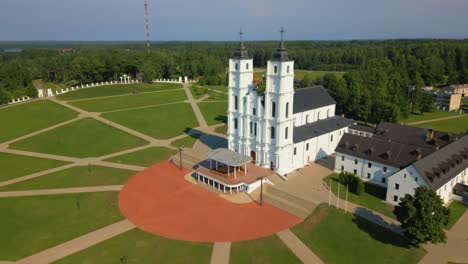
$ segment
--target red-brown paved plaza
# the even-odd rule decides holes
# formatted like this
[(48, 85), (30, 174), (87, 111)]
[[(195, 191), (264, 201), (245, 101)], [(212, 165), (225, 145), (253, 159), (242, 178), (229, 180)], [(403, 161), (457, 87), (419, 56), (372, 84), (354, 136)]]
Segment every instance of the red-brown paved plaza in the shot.
[(196, 185), (189, 182), (182, 177), (191, 171), (181, 170), (170, 162), (163, 162), (152, 166), (131, 178), (125, 185), (119, 195), (119, 207), (123, 214), (133, 223), (141, 229), (151, 233), (174, 239), (201, 242), (214, 242), (247, 240), (269, 235), (298, 224), (302, 219), (264, 203), (263, 207), (253, 202), (246, 204), (238, 204), (232, 203)]

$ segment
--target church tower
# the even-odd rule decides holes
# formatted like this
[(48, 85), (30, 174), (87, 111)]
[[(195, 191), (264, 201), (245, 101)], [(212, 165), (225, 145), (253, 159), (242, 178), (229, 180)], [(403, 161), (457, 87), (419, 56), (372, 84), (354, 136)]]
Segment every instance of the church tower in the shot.
[(267, 62), (267, 72), (265, 98), (265, 138), (269, 139), (269, 154), (270, 166), (280, 174), (283, 174), (290, 171), (290, 166), (292, 169), (293, 147), (293, 132), (294, 120), (293, 116), (294, 94), (294, 61), (290, 60), (283, 41), (284, 28), (281, 28), (281, 40), (279, 46), (274, 54), (272, 59)]
[(252, 87), (253, 79), (253, 60), (249, 57), (247, 49), (244, 45), (242, 38), (243, 34), (242, 30), (239, 32), (240, 36), (240, 44), (234, 55), (229, 61), (229, 77), (228, 92), (229, 100), (227, 118), (228, 116), (228, 149), (235, 151), (242, 151), (239, 149), (240, 139), (244, 138), (246, 132), (243, 117), (246, 113), (243, 113), (246, 111), (244, 104), (245, 97), (249, 92)]

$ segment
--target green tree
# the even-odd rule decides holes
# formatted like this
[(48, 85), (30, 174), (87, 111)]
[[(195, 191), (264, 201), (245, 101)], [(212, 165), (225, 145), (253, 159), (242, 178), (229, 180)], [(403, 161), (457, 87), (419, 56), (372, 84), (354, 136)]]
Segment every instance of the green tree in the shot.
[(446, 242), (446, 237), (444, 229), (445, 225), (447, 225), (450, 211), (444, 206), (441, 198), (433, 191), (424, 186), (415, 189), (415, 193), (414, 196), (407, 194), (403, 197), (398, 205), (394, 210), (394, 213), (400, 222), (402, 227), (405, 231), (405, 235), (416, 244), (430, 242), (435, 243)]

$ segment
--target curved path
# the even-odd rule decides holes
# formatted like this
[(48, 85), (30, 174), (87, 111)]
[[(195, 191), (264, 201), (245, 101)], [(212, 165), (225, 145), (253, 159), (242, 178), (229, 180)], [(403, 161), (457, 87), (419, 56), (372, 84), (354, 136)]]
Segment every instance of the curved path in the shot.
[(151, 233), (174, 239), (198, 242), (218, 242), (248, 240), (273, 234), (297, 224), (302, 220), (298, 217), (292, 215), (267, 204), (261, 206), (253, 202), (246, 204), (234, 204), (184, 179), (184, 175), (191, 171), (181, 170), (170, 162), (161, 162), (137, 174), (126, 183), (119, 195), (119, 205), (120, 209), (127, 219), (141, 229)]

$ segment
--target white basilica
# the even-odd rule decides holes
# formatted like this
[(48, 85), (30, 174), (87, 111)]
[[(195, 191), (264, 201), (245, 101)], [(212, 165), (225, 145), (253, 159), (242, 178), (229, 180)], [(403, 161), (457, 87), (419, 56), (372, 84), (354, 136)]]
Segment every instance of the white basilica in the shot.
[(335, 102), (322, 86), (316, 86), (294, 90), (294, 61), (290, 60), (282, 40), (272, 59), (267, 62), (266, 83), (266, 89), (263, 94), (253, 85), (253, 59), (249, 58), (247, 50), (241, 41), (240, 46), (229, 62), (229, 76), (228, 137), (228, 149), (250, 156), (253, 162), (260, 166), (270, 168), (279, 174), (284, 175), (309, 163), (334, 153), (336, 147), (341, 138), (353, 121), (339, 116), (335, 116)]

